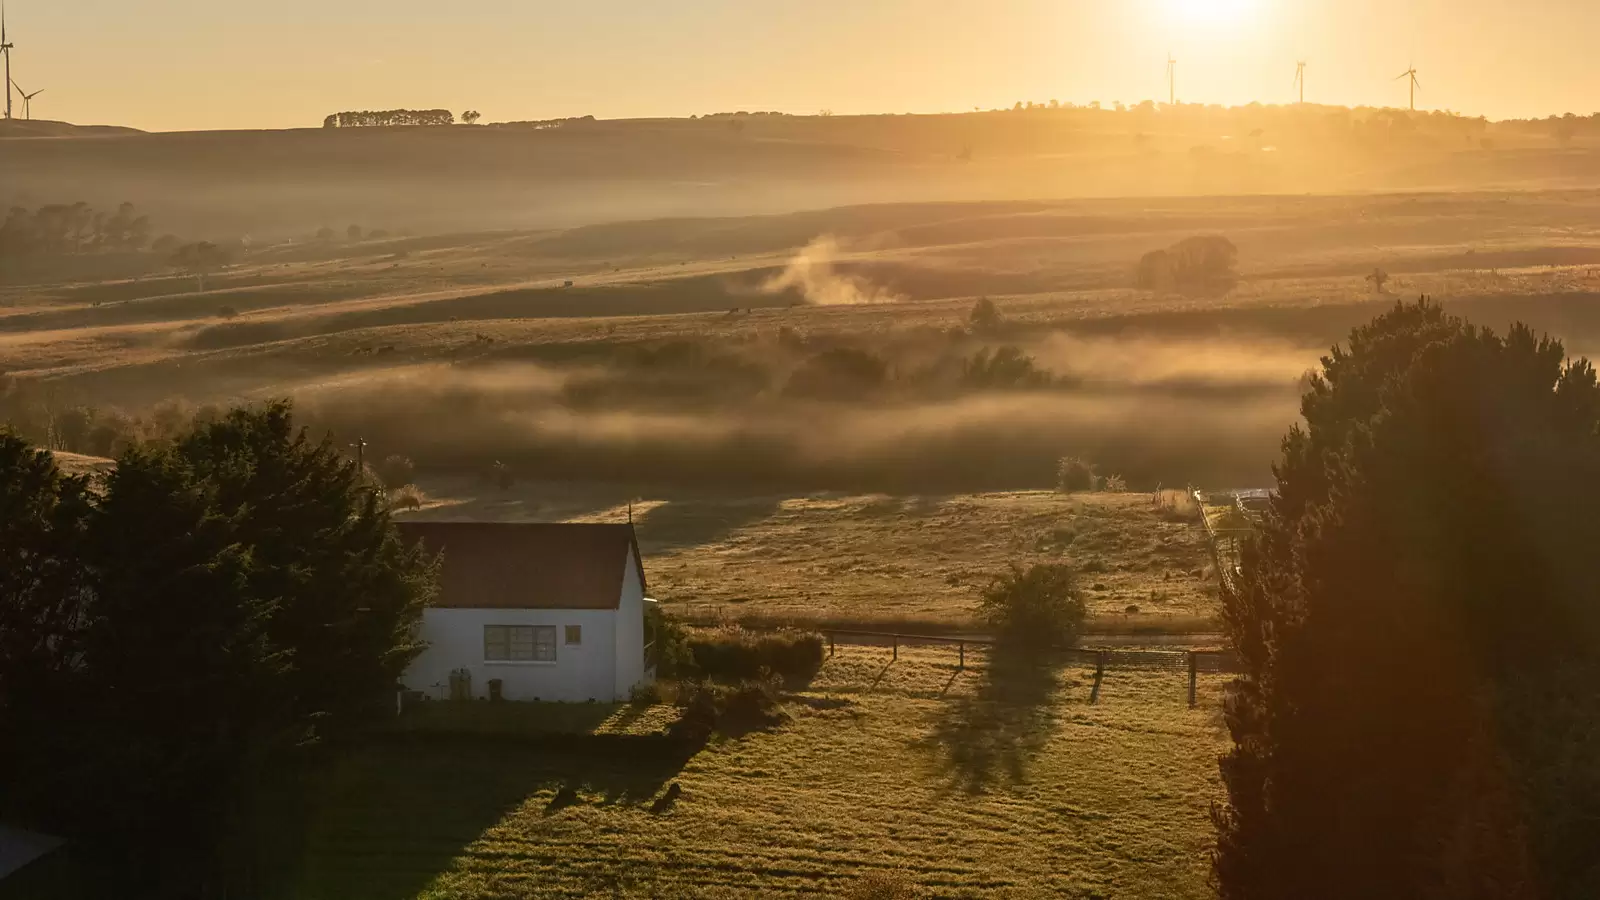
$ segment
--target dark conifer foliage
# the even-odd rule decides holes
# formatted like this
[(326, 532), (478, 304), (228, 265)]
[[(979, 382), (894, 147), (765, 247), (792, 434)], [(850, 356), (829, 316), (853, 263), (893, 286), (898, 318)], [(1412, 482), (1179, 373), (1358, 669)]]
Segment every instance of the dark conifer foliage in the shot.
[(60, 476), (50, 455), (0, 432), (0, 750), (9, 771), (31, 773), (0, 796), (0, 815), (71, 837), (111, 869), (111, 879), (130, 895), (193, 896), (224, 882), (231, 828), (249, 817), (254, 785), (293, 764), (314, 747), (342, 739), (393, 708), (395, 682), (420, 648), (413, 633), (435, 584), (432, 563), (402, 543), (375, 491), (329, 441), (315, 442), (294, 427), (287, 403), (233, 411), (167, 443), (129, 449), (101, 484)]
[(1585, 841), (1600, 813), (1600, 742), (1596, 733), (1596, 641), (1600, 636), (1600, 452), (1600, 387), (1587, 361), (1567, 361), (1561, 344), (1517, 324), (1503, 336), (1451, 317), (1426, 299), (1394, 309), (1352, 333), (1348, 348), (1334, 349), (1303, 400), (1304, 425), (1288, 434), (1277, 470), (1279, 491), (1237, 595), (1225, 597), (1225, 624), (1246, 665), (1226, 717), (1236, 746), (1221, 764), (1229, 798), (1214, 814), (1219, 830), (1216, 876), (1223, 898), (1588, 897), (1600, 890), (1600, 871)]

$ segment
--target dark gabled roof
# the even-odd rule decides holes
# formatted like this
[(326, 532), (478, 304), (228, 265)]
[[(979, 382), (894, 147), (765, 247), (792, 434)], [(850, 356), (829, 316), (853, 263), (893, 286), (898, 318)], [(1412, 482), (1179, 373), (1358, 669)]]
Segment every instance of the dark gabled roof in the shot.
[(514, 523), (482, 522), (397, 522), (397, 526), (407, 543), (420, 542), (429, 554), (443, 553), (436, 607), (490, 609), (616, 609), (619, 604), (624, 573), (630, 549), (642, 589), (645, 578), (632, 524)]

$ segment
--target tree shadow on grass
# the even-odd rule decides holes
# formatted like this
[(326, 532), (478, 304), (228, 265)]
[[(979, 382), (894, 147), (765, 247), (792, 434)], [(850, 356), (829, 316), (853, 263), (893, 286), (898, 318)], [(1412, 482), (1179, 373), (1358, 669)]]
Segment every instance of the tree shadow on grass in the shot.
[(1029, 767), (1058, 724), (1052, 704), (1061, 679), (1059, 664), (996, 653), (974, 693), (946, 700), (936, 716), (931, 734), (920, 743), (931, 753), (954, 787), (976, 794), (1003, 783), (1014, 784), (1025, 782)]
[(654, 735), (566, 735), (537, 740), (411, 734), (374, 741), (309, 779), (304, 786), (310, 797), (293, 888), (286, 896), (370, 900), (406, 900), (425, 890), (479, 839), (509, 818), (557, 820), (572, 806), (651, 805), (700, 747)]
[(779, 499), (759, 498), (672, 500), (651, 509), (636, 521), (642, 553), (647, 554), (697, 547), (719, 542), (738, 530), (771, 517), (779, 510)]

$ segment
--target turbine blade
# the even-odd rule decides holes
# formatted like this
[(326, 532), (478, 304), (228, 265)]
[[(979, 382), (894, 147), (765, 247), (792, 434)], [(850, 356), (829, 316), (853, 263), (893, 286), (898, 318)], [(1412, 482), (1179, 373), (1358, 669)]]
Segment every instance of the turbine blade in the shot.
[(1420, 82), (1413, 73), (1412, 80), (1414, 85), (1419, 89), (1421, 88)]

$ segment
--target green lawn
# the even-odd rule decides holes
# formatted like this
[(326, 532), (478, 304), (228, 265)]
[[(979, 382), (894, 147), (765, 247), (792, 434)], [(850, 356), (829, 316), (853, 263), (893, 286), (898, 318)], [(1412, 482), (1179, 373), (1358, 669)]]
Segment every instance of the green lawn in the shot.
[[(1111, 670), (1096, 706), (1088, 703), (1092, 671), (1072, 668), (1038, 677), (999, 677), (978, 666), (957, 675), (951, 650), (905, 648), (892, 666), (885, 648), (844, 647), (788, 705), (793, 721), (775, 731), (719, 740), (684, 761), (644, 737), (667, 719), (662, 710), (595, 710), (574, 718), (599, 736), (556, 747), (476, 735), (469, 739), (410, 734), (383, 741), (348, 759), (320, 786), (295, 897), (325, 900), (590, 896), (840, 896), (851, 880), (877, 869), (898, 869), (928, 897), (1208, 897), (1209, 802), (1220, 794), (1215, 761), (1226, 739), (1220, 724), (1221, 676), (1203, 676), (1199, 709), (1187, 709), (1182, 673)], [(669, 810), (651, 809), (673, 781), (683, 794)], [(551, 804), (565, 784), (577, 788), (574, 804)]]

